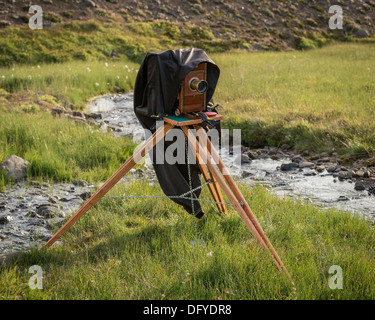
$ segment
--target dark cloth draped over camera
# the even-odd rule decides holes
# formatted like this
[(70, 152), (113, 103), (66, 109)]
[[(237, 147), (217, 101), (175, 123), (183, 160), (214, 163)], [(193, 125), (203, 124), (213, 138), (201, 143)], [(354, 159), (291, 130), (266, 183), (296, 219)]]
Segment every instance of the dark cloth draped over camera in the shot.
[[(210, 101), (214, 93), (220, 73), (220, 71), (216, 64), (211, 60), (203, 50), (191, 48), (193, 49), (183, 49), (154, 52), (149, 52), (143, 61), (137, 75), (134, 91), (134, 110), (137, 117), (143, 127), (155, 133), (155, 119), (150, 117), (153, 115), (173, 115), (176, 109), (175, 102), (176, 102), (181, 83), (188, 74), (201, 63), (207, 63), (207, 75), (208, 89), (206, 93), (206, 101)], [(188, 169), (187, 164), (156, 164), (155, 161), (157, 152), (165, 150), (174, 142), (164, 141), (164, 150), (156, 150), (159, 148), (154, 148), (151, 155), (155, 172), (163, 192), (168, 196), (177, 196), (190, 191)], [(174, 198), (176, 199), (171, 199), (184, 207), (187, 212), (192, 213), (201, 211), (201, 207), (198, 201), (193, 202), (194, 212), (192, 212), (191, 200)], [(198, 165), (190, 165), (191, 182), (193, 189), (201, 185), (199, 177), (200, 171)], [(200, 196), (200, 189), (195, 192), (196, 197)], [(196, 157), (191, 152), (190, 157)], [(189, 193), (186, 197), (190, 197)]]

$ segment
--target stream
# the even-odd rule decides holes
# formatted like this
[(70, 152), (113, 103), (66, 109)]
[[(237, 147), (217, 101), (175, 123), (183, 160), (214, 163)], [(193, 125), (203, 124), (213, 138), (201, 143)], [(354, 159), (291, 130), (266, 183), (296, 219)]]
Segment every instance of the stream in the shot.
[[(88, 184), (84, 181), (78, 180), (72, 183), (52, 183), (32, 181), (18, 182), (8, 186), (6, 191), (0, 194), (0, 254), (20, 251), (34, 247), (40, 247), (52, 236), (51, 229), (57, 224), (61, 224), (65, 217), (74, 213), (84, 202), (89, 192), (95, 190), (95, 186)], [(251, 185), (260, 184), (264, 185), (272, 192), (280, 197), (293, 197), (307, 200), (322, 207), (334, 207), (355, 213), (375, 222), (375, 196), (370, 194), (367, 190), (356, 191), (352, 180), (341, 180), (325, 170), (318, 172), (310, 168), (305, 168), (286, 171), (279, 170), (283, 164), (290, 163), (294, 153), (281, 153), (285, 156), (273, 161), (265, 148), (259, 151), (260, 157), (237, 165), (229, 151), (222, 147), (220, 155), (233, 177)], [(124, 94), (112, 94), (96, 98), (88, 102), (86, 112), (100, 114), (95, 120), (100, 126), (100, 130), (106, 131), (110, 130), (116, 137), (129, 136), (138, 141), (144, 140), (144, 131), (135, 116), (133, 109), (133, 92)], [(144, 176), (151, 180), (155, 179), (150, 158), (146, 156)]]
[[(270, 190), (281, 197), (290, 196), (306, 199), (314, 204), (326, 207), (334, 207), (362, 215), (367, 219), (375, 220), (375, 196), (369, 194), (366, 190), (358, 191), (354, 189), (354, 183), (350, 180), (344, 181), (334, 178), (332, 173), (328, 173), (325, 169), (323, 172), (317, 172), (309, 168), (305, 168), (286, 172), (280, 170), (281, 165), (290, 162), (290, 157), (285, 157), (284, 159), (272, 160), (270, 156), (266, 156), (261, 159), (255, 159), (248, 163), (243, 163), (239, 166), (234, 164), (233, 157), (228, 150), (222, 149), (220, 155), (223, 161), (228, 168), (233, 177), (237, 178), (251, 185), (258, 184), (269, 186)], [(125, 93), (127, 94), (108, 95), (92, 100), (87, 106), (88, 112), (102, 113), (102, 118), (96, 121), (102, 124), (101, 128), (108, 131), (108, 125), (116, 136), (133, 136), (134, 139), (144, 139), (144, 133), (142, 128), (135, 116), (133, 109), (133, 93)], [(151, 169), (151, 160), (147, 157), (146, 165), (147, 169)]]

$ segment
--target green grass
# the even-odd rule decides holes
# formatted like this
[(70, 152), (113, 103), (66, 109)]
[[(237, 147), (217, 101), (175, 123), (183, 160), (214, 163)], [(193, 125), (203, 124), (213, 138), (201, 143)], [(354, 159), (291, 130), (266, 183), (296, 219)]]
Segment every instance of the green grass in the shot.
[[(0, 98), (10, 94), (8, 93), (26, 92), (33, 94), (40, 92), (50, 95), (56, 98), (55, 104), (58, 106), (69, 107), (73, 104), (75, 109), (82, 109), (89, 98), (106, 93), (117, 92), (115, 86), (124, 91), (129, 91), (133, 88), (139, 65), (128, 60), (129, 59), (119, 60), (109, 59), (105, 61), (91, 61), (83, 62), (75, 61), (63, 63), (51, 64), (20, 65), (9, 68), (4, 68), (0, 69), (0, 87), (7, 92), (0, 93)], [(2, 104), (4, 107), (8, 105), (7, 100), (0, 100), (0, 109)], [(39, 96), (30, 102), (37, 104), (36, 100), (43, 100)]]
[[(87, 126), (62, 118), (55, 119), (49, 114), (42, 112), (36, 114), (13, 112), (8, 113), (4, 112), (0, 118), (0, 163), (9, 155), (15, 154), (29, 161), (31, 165), (28, 170), (29, 177), (63, 181), (71, 181), (77, 179), (83, 179), (89, 181), (99, 181), (106, 180), (132, 153), (135, 146), (130, 139), (116, 139), (109, 133), (102, 133)], [(3, 187), (6, 182), (3, 176), (0, 180), (0, 187)]]
[(0, 66), (11, 66), (15, 64), (59, 63), (73, 61), (103, 61), (115, 56), (119, 58), (128, 58), (139, 63), (142, 61), (143, 57), (148, 51), (168, 49), (172, 47), (199, 47), (211, 52), (222, 52), (232, 48), (238, 48), (247, 45), (245, 41), (216, 39), (207, 27), (198, 27), (188, 24), (175, 24), (171, 22), (156, 21), (152, 22), (138, 22), (130, 21), (126, 24), (114, 23), (100, 23), (96, 21), (75, 22), (57, 24), (53, 27), (39, 30), (32, 30), (28, 26), (20, 27), (8, 27), (0, 30)]
[(373, 155), (375, 150), (375, 123), (370, 119), (375, 109), (375, 80), (373, 76), (375, 65), (375, 44), (357, 44), (335, 44), (317, 50), (277, 53), (270, 52), (249, 54), (244, 53), (221, 54), (212, 56), (222, 71), (215, 97), (215, 101), (223, 105), (222, 111), (227, 117), (223, 124), (227, 127), (242, 129), (242, 138), (244, 143), (252, 147), (271, 145), (277, 146), (285, 143), (302, 150), (307, 149), (317, 152), (330, 151), (334, 148), (341, 153), (348, 153), (354, 156)]
[[(249, 188), (241, 184), (241, 189), (266, 233), (288, 269), (296, 286), (296, 296), (286, 275), (278, 272), (267, 252), (261, 250), (235, 211), (231, 207), (227, 216), (219, 215), (215, 207), (206, 204), (207, 219), (198, 222), (170, 200), (103, 198), (61, 238), (61, 243), (47, 250), (31, 251), (0, 267), (0, 298), (11, 299), (227, 299), (375, 299), (375, 289), (373, 282), (375, 272), (374, 229), (365, 221), (346, 213), (333, 210), (322, 210), (310, 204), (291, 199), (281, 200), (262, 187)], [(116, 187), (110, 194), (161, 195), (160, 187), (150, 186), (144, 180)], [(27, 285), (29, 277), (28, 268), (35, 264), (41, 266), (44, 272), (43, 290), (30, 290)], [(343, 271), (343, 290), (333, 290), (329, 288), (329, 268), (333, 265), (339, 265)], [(205, 243), (204, 247), (190, 246), (189, 241), (200, 237)], [(202, 198), (209, 199), (209, 192), (205, 189)]]
[[(350, 154), (353, 158), (374, 155), (375, 147), (374, 122), (368, 117), (373, 113), (375, 106), (374, 97), (375, 81), (372, 75), (375, 63), (374, 43), (357, 43), (355, 44), (335, 44), (316, 50), (278, 53), (266, 52), (249, 54), (240, 52), (216, 54), (211, 55), (222, 71), (214, 100), (224, 106), (220, 111), (227, 116), (223, 122), (225, 127), (241, 128), (243, 143), (252, 147), (261, 147), (265, 145), (277, 146), (286, 143), (295, 148), (303, 150), (307, 149), (317, 152), (330, 152), (334, 149), (340, 153)], [(114, 86), (126, 91), (133, 89), (137, 69), (139, 65), (128, 60), (114, 61), (109, 59), (105, 61), (70, 62), (59, 64), (44, 64), (29, 66), (18, 66), (0, 69), (0, 87), (9, 93), (0, 93), (0, 111), (18, 103), (6, 98), (11, 93), (27, 92), (34, 95), (26, 109), (38, 104), (36, 93), (41, 92), (54, 96), (58, 105), (69, 106), (73, 104), (76, 109), (82, 109), (89, 98), (93, 96), (115, 91)]]

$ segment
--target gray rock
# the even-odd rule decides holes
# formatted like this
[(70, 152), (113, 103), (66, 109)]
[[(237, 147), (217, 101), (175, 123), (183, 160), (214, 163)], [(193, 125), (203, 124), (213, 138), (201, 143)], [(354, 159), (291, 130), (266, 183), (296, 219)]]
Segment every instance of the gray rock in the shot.
[(248, 177), (253, 176), (253, 173), (252, 173), (248, 171), (244, 170), (242, 173), (242, 178), (244, 178)]
[(58, 199), (56, 197), (49, 195), (48, 198), (50, 202), (55, 204), (58, 203)]
[(316, 165), (312, 162), (306, 161), (303, 161), (299, 162), (299, 168), (310, 168), (315, 166)]
[(0, 28), (3, 28), (11, 25), (11, 23), (9, 21), (5, 20), (0, 20)]
[(251, 163), (251, 158), (250, 160), (247, 154), (241, 154), (241, 164), (247, 164)]
[(72, 182), (75, 186), (83, 186), (81, 187), (88, 185), (88, 182), (84, 180), (76, 180)]
[(336, 166), (334, 165), (330, 165), (332, 166), (329, 166), (326, 168), (327, 172), (332, 173), (336, 170)]
[(323, 163), (330, 162), (330, 158), (328, 157), (324, 157), (319, 159), (318, 158), (318, 162)]
[(84, 120), (85, 117), (83, 113), (78, 111), (73, 111), (72, 115), (75, 117), (83, 118)]
[(94, 1), (89, 0), (86, 0), (82, 1), (82, 4), (87, 7), (89, 8), (93, 8), (97, 7), (97, 6)]
[(352, 173), (348, 171), (340, 171), (338, 174), (338, 176), (339, 180), (343, 180), (352, 178)]
[(88, 119), (92, 119), (96, 120), (98, 119), (102, 119), (102, 114), (98, 113), (88, 113), (90, 114), (85, 114), (85, 117)]
[(366, 189), (364, 183), (360, 181), (357, 181), (354, 186), (354, 189), (358, 191), (362, 191)]
[(354, 32), (355, 37), (360, 38), (365, 38), (369, 37), (369, 35), (367, 31), (365, 29), (361, 28)]
[(291, 148), (290, 145), (286, 144), (284, 144), (279, 148), (283, 151), (286, 151), (290, 149)]
[(8, 180), (14, 181), (18, 181), (26, 178), (27, 176), (27, 168), (31, 165), (28, 161), (21, 158), (15, 155), (12, 155), (8, 157), (1, 163), (0, 168), (0, 170), (4, 171)]
[(321, 166), (316, 167), (316, 169), (318, 172), (322, 172), (327, 168), (323, 165), (319, 165)]
[(351, 199), (346, 196), (338, 196), (340, 197), (336, 200), (339, 201), (348, 201)]
[(305, 177), (306, 176), (315, 176), (316, 174), (316, 172), (312, 170), (308, 171), (307, 171), (303, 173)]
[(361, 178), (364, 176), (364, 171), (360, 170), (358, 170), (354, 172), (354, 177)]
[(258, 158), (258, 154), (256, 152), (252, 151), (248, 151), (248, 153), (247, 153), (249, 158), (252, 159), (257, 159)]
[(85, 192), (79, 195), (79, 197), (83, 200), (85, 201), (91, 197), (91, 194), (89, 192)]
[(0, 224), (6, 224), (13, 220), (13, 219), (12, 217), (8, 215), (9, 216), (6, 216), (0, 217)]
[(301, 156), (297, 155), (298, 156), (294, 156), (292, 159), (293, 162), (298, 163), (299, 163), (304, 160)]
[(37, 214), (45, 218), (52, 218), (58, 216), (58, 209), (56, 206), (49, 204), (47, 205), (41, 205), (37, 207)]
[(298, 168), (298, 164), (294, 162), (290, 163), (285, 163), (281, 164), (280, 170), (283, 171), (287, 171), (296, 170)]

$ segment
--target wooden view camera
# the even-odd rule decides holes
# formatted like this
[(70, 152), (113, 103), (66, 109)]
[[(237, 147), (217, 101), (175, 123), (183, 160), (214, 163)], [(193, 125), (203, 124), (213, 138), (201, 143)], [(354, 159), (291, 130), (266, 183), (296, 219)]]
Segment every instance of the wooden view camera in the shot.
[(201, 63), (186, 76), (181, 85), (181, 88), (177, 98), (178, 106), (175, 112), (176, 115), (185, 114), (193, 112), (198, 112), (206, 110), (206, 92), (208, 88), (207, 77), (207, 63)]

